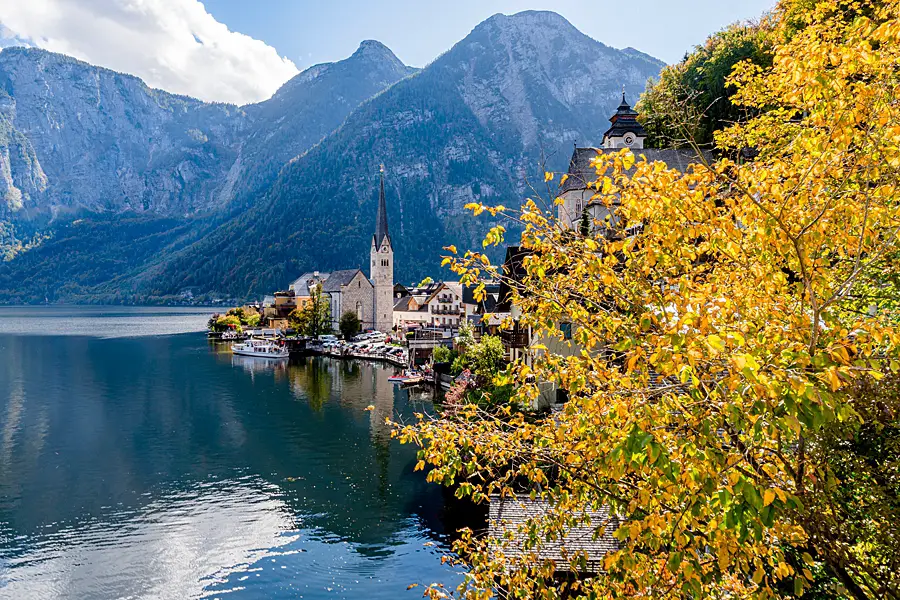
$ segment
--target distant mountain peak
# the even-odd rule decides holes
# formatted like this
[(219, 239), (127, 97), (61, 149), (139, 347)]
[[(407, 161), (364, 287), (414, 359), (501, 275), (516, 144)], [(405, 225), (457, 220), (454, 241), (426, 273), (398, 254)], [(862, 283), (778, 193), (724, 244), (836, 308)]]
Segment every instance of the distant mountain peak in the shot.
[(348, 60), (359, 59), (382, 61), (405, 67), (401, 60), (393, 53), (393, 51), (380, 41), (368, 39), (361, 42), (358, 48)]
[(498, 13), (485, 20), (475, 28), (497, 26), (503, 28), (530, 29), (536, 27), (551, 27), (562, 31), (581, 32), (564, 17), (558, 13), (546, 10), (527, 10), (509, 15)]

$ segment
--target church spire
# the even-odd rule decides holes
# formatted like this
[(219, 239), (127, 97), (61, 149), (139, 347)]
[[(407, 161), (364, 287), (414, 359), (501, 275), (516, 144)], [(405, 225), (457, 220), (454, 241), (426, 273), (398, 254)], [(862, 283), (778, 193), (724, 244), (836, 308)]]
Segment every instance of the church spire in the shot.
[(390, 238), (388, 228), (384, 181), (384, 165), (380, 166), (380, 190), (375, 233), (374, 240), (376, 247), (381, 247), (383, 241), (386, 237), (390, 246)]

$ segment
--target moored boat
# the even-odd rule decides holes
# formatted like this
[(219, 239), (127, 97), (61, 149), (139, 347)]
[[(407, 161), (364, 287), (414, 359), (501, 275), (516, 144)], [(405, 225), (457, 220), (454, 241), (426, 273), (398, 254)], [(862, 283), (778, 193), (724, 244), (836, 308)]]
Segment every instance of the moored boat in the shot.
[(232, 352), (236, 355), (274, 359), (289, 358), (289, 352), (286, 346), (267, 339), (250, 339), (242, 343), (236, 343), (232, 345)]
[(412, 371), (403, 371), (402, 373), (389, 377), (388, 380), (393, 383), (408, 384), (421, 383), (425, 378), (419, 373)]

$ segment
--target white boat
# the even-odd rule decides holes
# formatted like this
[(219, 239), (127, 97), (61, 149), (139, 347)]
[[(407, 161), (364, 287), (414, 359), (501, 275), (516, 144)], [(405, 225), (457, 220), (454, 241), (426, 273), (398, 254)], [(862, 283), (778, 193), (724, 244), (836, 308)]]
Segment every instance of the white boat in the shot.
[(236, 343), (232, 345), (232, 352), (236, 355), (274, 359), (289, 358), (289, 352), (286, 346), (274, 343), (270, 340), (260, 339), (250, 339), (242, 343)]

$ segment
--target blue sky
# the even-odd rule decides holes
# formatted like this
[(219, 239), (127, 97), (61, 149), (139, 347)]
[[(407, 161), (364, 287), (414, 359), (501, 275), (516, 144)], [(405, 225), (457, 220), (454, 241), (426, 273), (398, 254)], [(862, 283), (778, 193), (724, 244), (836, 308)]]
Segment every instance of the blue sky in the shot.
[(457, 0), (441, 2), (399, 0), (320, 2), (301, 0), (205, 0), (205, 6), (212, 15), (232, 29), (265, 41), (301, 68), (320, 62), (338, 60), (351, 54), (362, 39), (376, 39), (386, 44), (408, 65), (423, 66), (468, 34), (479, 22), (498, 12), (509, 14), (528, 9), (552, 10), (563, 15), (580, 30), (603, 43), (619, 48), (631, 46), (671, 63), (676, 62), (694, 45), (702, 42), (708, 34), (734, 21), (756, 18), (774, 5), (774, 0), (601, 0), (514, 1), (510, 0)]
[(510, 14), (529, 9), (553, 10), (565, 16), (577, 29), (614, 48), (633, 47), (672, 64), (713, 32), (737, 20), (755, 19), (774, 5), (775, 0), (493, 0), (452, 0), (448, 2), (401, 0), (319, 2), (297, 0), (0, 0), (0, 47), (25, 44), (72, 56), (87, 62), (137, 76), (153, 87), (208, 100), (244, 104), (267, 99), (279, 86), (309, 65), (343, 59), (352, 54), (363, 39), (376, 39), (386, 44), (407, 64), (423, 67), (464, 37), (480, 22), (498, 12)]

